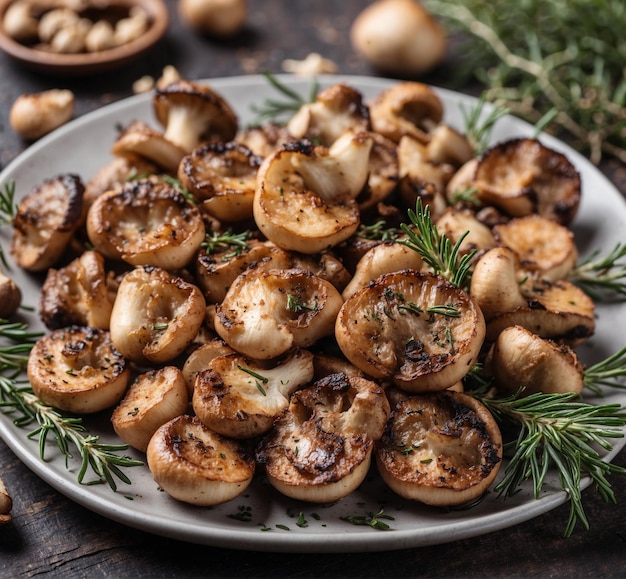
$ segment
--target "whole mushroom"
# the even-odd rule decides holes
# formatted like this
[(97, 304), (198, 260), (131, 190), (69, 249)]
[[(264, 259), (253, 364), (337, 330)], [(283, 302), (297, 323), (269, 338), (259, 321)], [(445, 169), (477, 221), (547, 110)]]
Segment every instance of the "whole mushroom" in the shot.
[(351, 29), (351, 39), (353, 47), (375, 67), (383, 71), (405, 77), (415, 76), (426, 73), (443, 59), (447, 44), (445, 34), (438, 22), (415, 0), (378, 0), (364, 9), (356, 18)]
[(244, 23), (247, 15), (247, 0), (181, 0), (178, 4), (181, 19), (194, 29), (215, 37), (230, 37), (240, 30)]
[(14, 131), (24, 138), (30, 140), (36, 140), (69, 121), (73, 117), (74, 107), (74, 96), (71, 91), (64, 89), (52, 89), (38, 93), (20, 95), (13, 104), (10, 111), (9, 121)]

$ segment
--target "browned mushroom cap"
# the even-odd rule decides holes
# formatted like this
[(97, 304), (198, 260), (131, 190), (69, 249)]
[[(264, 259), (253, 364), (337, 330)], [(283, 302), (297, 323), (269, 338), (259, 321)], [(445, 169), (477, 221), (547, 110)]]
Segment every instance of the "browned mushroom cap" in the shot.
[(440, 392), (415, 395), (401, 401), (394, 407), (383, 436), (376, 446), (376, 464), (383, 480), (397, 493), (404, 498), (438, 506), (460, 505), (480, 497), (489, 487), (496, 477), (502, 463), (502, 437), (496, 421), (485, 406), (473, 397), (459, 392), (444, 391)]
[(128, 182), (119, 189), (110, 191), (98, 197), (89, 210), (87, 218), (87, 230), (89, 238), (94, 247), (107, 258), (122, 260), (135, 265), (152, 265), (171, 270), (181, 269), (192, 260), (204, 239), (205, 229), (199, 209), (187, 201), (183, 194), (164, 181), (142, 179)]
[(266, 466), (267, 479), (282, 494), (300, 500), (319, 503), (333, 502), (347, 495), (359, 486), (368, 472), (374, 443), (382, 434), (390, 409), (384, 391), (374, 382), (360, 377), (341, 374), (332, 374), (320, 380), (310, 387), (296, 392), (291, 399), (289, 407), (277, 420), (274, 428), (261, 443), (257, 453), (257, 460)]
[(473, 186), (477, 188), (477, 198), (487, 205), (493, 205), (515, 218), (536, 213), (565, 225), (572, 222), (578, 210), (581, 196), (581, 182), (579, 173), (565, 155), (544, 146), (537, 139), (521, 138), (507, 141), (495, 146), (488, 150), (478, 163), (474, 177)]
[(72, 325), (80, 325), (104, 329), (108, 329), (112, 307), (107, 288), (106, 275), (103, 256), (94, 251), (86, 251), (65, 267), (58, 269), (50, 269), (42, 286), (40, 301), (40, 313), (43, 323), (50, 329), (57, 329)]
[(428, 273), (419, 273), (414, 270), (404, 270), (381, 276), (346, 299), (336, 319), (335, 334), (339, 346), (346, 357), (356, 366), (372, 377), (390, 379), (399, 387), (412, 392), (443, 390), (453, 385), (467, 373), (478, 356), (485, 333), (485, 325), (483, 314), (470, 296), (441, 277)]
[(293, 140), (293, 136), (291, 136), (285, 126), (274, 123), (269, 123), (261, 126), (249, 127), (239, 130), (234, 140), (246, 146), (254, 153), (264, 158), (268, 156), (281, 148), (288, 142)]
[(156, 116), (159, 121), (165, 128), (165, 138), (176, 144), (189, 153), (203, 141), (230, 141), (235, 137), (238, 126), (238, 120), (236, 114), (224, 99), (210, 87), (200, 84), (181, 79), (156, 90), (153, 100), (153, 105)]
[(504, 224), (496, 225), (493, 229), (494, 236), (499, 244), (513, 249), (519, 258), (521, 268), (543, 279), (554, 281), (567, 278), (578, 259), (578, 252), (575, 242), (573, 232), (568, 228), (546, 217), (534, 214), (525, 217), (515, 218)]
[(180, 162), (186, 151), (179, 146), (165, 138), (162, 134), (154, 130), (144, 123), (140, 122), (133, 122), (127, 127), (123, 129), (111, 150), (113, 155), (118, 156), (136, 155), (154, 164), (168, 172), (175, 173)]
[(257, 173), (262, 161), (261, 157), (255, 155), (244, 145), (232, 141), (227, 143), (211, 143), (200, 146), (181, 160), (178, 170), (178, 177), (182, 186), (188, 190), (205, 211), (220, 221), (233, 222), (251, 218)]
[(363, 103), (362, 95), (358, 90), (343, 84), (336, 84), (326, 89), (318, 94), (314, 103), (308, 103), (302, 106), (289, 122), (287, 128), (290, 134), (296, 139), (306, 138), (325, 146), (329, 146), (347, 130), (361, 131), (370, 129), (369, 109)]
[(118, 156), (97, 171), (87, 182), (85, 187), (84, 201), (88, 208), (98, 196), (105, 192), (120, 186), (129, 180), (147, 176), (158, 173), (159, 170), (156, 164), (138, 155), (129, 153)]
[(520, 389), (523, 396), (535, 393), (562, 393), (571, 392), (580, 393), (583, 388), (583, 366), (576, 354), (570, 347), (541, 337), (520, 326), (512, 326), (503, 330), (498, 336), (490, 353), (489, 366), (495, 379), (495, 386), (502, 393), (506, 395), (516, 394)]
[(13, 232), (11, 252), (18, 265), (25, 269), (33, 271), (43, 271), (55, 264), (64, 254), (75, 231), (81, 223), (83, 215), (83, 201), (84, 185), (79, 176), (72, 174), (63, 174), (47, 180), (37, 187), (20, 202), (13, 220)]
[(380, 93), (370, 104), (370, 113), (373, 130), (397, 142), (405, 135), (413, 137), (424, 143), (428, 142), (430, 138), (429, 134), (443, 119), (443, 105), (439, 97), (431, 88), (424, 84), (416, 82), (402, 82), (396, 84)]

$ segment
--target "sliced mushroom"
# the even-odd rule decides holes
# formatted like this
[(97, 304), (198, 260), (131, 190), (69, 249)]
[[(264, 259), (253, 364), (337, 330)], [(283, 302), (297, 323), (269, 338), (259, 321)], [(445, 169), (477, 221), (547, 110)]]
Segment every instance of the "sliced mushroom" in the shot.
[(183, 352), (195, 337), (204, 320), (205, 314), (205, 301), (199, 288), (157, 267), (145, 266), (136, 268), (124, 276), (119, 286), (111, 317), (111, 338), (118, 349), (131, 360), (138, 363), (167, 363)]
[(348, 298), (344, 303), (337, 317), (335, 331), (336, 339), (344, 355), (356, 366), (374, 378), (391, 379), (398, 387), (411, 392), (420, 392), (446, 389), (465, 376), (477, 359), (485, 333), (485, 324), (482, 312), (470, 296), (441, 277), (412, 270), (405, 270), (381, 276)]
[(457, 506), (477, 499), (486, 492), (497, 476), (502, 462), (502, 437), (496, 422), (484, 405), (470, 395), (448, 391), (414, 395), (400, 402), (394, 407), (383, 436), (376, 446), (376, 463), (381, 476), (391, 489), (404, 498), (438, 506)]
[(153, 100), (153, 106), (157, 119), (165, 128), (164, 138), (182, 148), (188, 154), (203, 142), (212, 141), (226, 142), (234, 139), (238, 128), (238, 122), (236, 114), (225, 100), (215, 91), (211, 88), (202, 84), (181, 79), (156, 90)]
[(342, 135), (349, 130), (356, 132), (368, 131), (370, 127), (369, 110), (364, 104), (362, 94), (357, 90), (344, 84), (338, 83), (320, 92), (313, 103), (304, 104), (296, 114), (292, 117), (287, 125), (288, 132), (297, 140), (305, 138), (324, 146), (329, 147)]
[(408, 81), (397, 83), (383, 91), (370, 103), (370, 113), (373, 130), (398, 143), (403, 136), (410, 136), (423, 143), (428, 143), (432, 130), (443, 120), (443, 105), (438, 95), (427, 85), (421, 83)]
[(313, 386), (294, 393), (288, 407), (278, 419), (274, 428), (262, 442), (257, 452), (257, 460), (265, 466), (269, 482), (282, 494), (300, 500), (318, 503), (328, 503), (341, 499), (357, 488), (364, 479), (369, 469), (374, 442), (381, 437), (389, 412), (389, 405), (384, 392), (376, 383), (360, 377), (334, 374), (316, 382)]
[(554, 281), (566, 279), (578, 260), (578, 252), (574, 239), (574, 234), (570, 229), (548, 218), (536, 214), (524, 217), (515, 218), (504, 224), (496, 225), (493, 229), (494, 235), (499, 244), (513, 249), (519, 258), (521, 268), (545, 280)]
[(112, 413), (111, 422), (116, 434), (126, 443), (138, 450), (145, 452), (151, 438), (158, 428), (167, 422), (185, 413), (189, 402), (186, 384), (181, 372), (176, 366), (167, 366), (159, 369), (150, 370), (139, 375), (131, 384), (124, 397)]
[(318, 253), (342, 242), (355, 232), (359, 224), (359, 209), (355, 199), (366, 184), (372, 140), (366, 133), (357, 135), (346, 133), (328, 149), (295, 143), (265, 159), (259, 171), (253, 209), (255, 221), (263, 234), (280, 247), (306, 253)]
[(89, 210), (87, 218), (87, 232), (92, 245), (106, 257), (125, 261), (133, 265), (152, 265), (170, 270), (180, 270), (192, 260), (204, 239), (205, 229), (200, 211), (169, 183), (148, 179), (126, 182), (121, 188), (107, 192), (96, 199)]
[(170, 141), (161, 133), (154, 130), (144, 123), (140, 122), (134, 122), (123, 129), (111, 149), (113, 155), (120, 156), (136, 155), (154, 164), (168, 172), (175, 174), (181, 160), (187, 152), (178, 145)]
[(578, 210), (581, 197), (581, 184), (580, 175), (566, 156), (543, 145), (537, 139), (521, 138), (507, 141), (493, 147), (486, 152), (478, 163), (474, 177), (474, 185), (477, 189), (477, 196), (485, 205), (494, 205), (511, 216), (520, 217), (536, 213), (565, 225), (572, 222)]
[(72, 325), (81, 325), (104, 329), (109, 329), (112, 306), (107, 285), (107, 275), (103, 258), (98, 252), (87, 250), (66, 266), (59, 269), (49, 269), (41, 289), (40, 304), (40, 317), (48, 329), (57, 329)]
[(337, 289), (330, 283), (303, 269), (274, 269), (267, 271), (251, 269), (237, 277), (222, 303), (218, 305), (214, 322), (216, 331), (225, 342), (239, 352), (255, 359), (269, 359), (278, 357), (294, 347), (305, 348), (315, 343), (319, 338), (332, 334), (336, 316), (343, 301)]
[(398, 157), (396, 143), (374, 132), (370, 132), (373, 142), (369, 163), (369, 173), (366, 186), (356, 199), (362, 212), (373, 207), (385, 200), (397, 187), (399, 179)]
[(313, 353), (299, 349), (290, 354), (287, 358), (269, 367), (257, 363), (238, 353), (215, 357), (209, 363), (206, 369), (198, 374), (195, 382), (193, 398), (193, 408), (195, 413), (206, 426), (223, 435), (235, 438), (250, 438), (264, 434), (271, 429), (275, 419), (289, 404), (289, 398), (294, 391), (310, 383), (314, 375)]
[(123, 355), (118, 351), (111, 339), (109, 332), (94, 328), (73, 326), (53, 331), (38, 340), (30, 353), (27, 366), (27, 376), (35, 394), (43, 403), (65, 411), (76, 413), (95, 413), (115, 405), (124, 395), (130, 376), (130, 367)]
[(173, 498), (186, 503), (201, 506), (211, 506), (226, 502), (235, 498), (245, 491), (254, 477), (255, 467), (254, 457), (241, 442), (225, 438), (209, 429), (196, 417), (182, 415), (166, 423), (157, 430), (150, 441), (147, 450), (147, 458), (148, 466), (156, 483)]
[(472, 146), (466, 137), (456, 130), (449, 126), (442, 123), (433, 128), (429, 135), (430, 137), (426, 147), (428, 160), (432, 163), (452, 165), (456, 169), (464, 165), (468, 162), (475, 158), (475, 152)]
[(182, 159), (178, 169), (178, 177), (183, 187), (189, 191), (203, 210), (222, 222), (234, 222), (252, 218), (253, 213), (252, 208), (256, 185), (256, 176), (262, 161), (261, 157), (255, 155), (244, 145), (233, 141), (226, 143), (211, 143), (198, 147)]
[(264, 158), (284, 147), (285, 144), (295, 139), (289, 133), (284, 125), (275, 123), (268, 123), (260, 126), (249, 127), (240, 129), (235, 137), (235, 141), (244, 145), (250, 149), (254, 154)]
[(583, 367), (574, 351), (568, 345), (561, 345), (537, 335), (520, 326), (511, 326), (503, 330), (498, 336), (492, 348), (489, 365), (495, 379), (495, 387), (505, 395), (513, 395), (520, 391), (522, 396), (537, 393), (565, 393), (569, 392), (580, 393), (583, 388)]
[(13, 234), (11, 248), (11, 253), (19, 266), (30, 271), (45, 271), (63, 257), (75, 231), (80, 224), (83, 216), (83, 201), (84, 185), (79, 176), (72, 174), (62, 174), (47, 180), (37, 187), (19, 203), (13, 222)]

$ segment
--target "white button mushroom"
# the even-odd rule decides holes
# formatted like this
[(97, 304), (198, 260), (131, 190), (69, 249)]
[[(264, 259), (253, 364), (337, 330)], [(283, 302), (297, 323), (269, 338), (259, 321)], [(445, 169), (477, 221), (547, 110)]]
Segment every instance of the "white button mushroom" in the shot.
[(247, 16), (247, 0), (179, 0), (178, 5), (179, 13), (182, 20), (195, 30), (220, 38), (231, 36), (240, 30), (244, 23)]

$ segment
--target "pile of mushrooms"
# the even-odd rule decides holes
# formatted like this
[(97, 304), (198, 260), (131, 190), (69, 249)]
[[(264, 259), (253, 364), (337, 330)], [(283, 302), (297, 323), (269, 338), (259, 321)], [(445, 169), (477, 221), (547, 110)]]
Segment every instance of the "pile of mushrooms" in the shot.
[[(28, 372), (34, 391), (47, 403), (79, 413), (112, 408), (112, 425), (121, 439), (146, 454), (155, 481), (175, 499), (198, 505), (218, 504), (239, 495), (261, 471), (280, 494), (322, 504), (341, 499), (360, 485), (373, 461), (390, 488), (405, 498), (444, 507), (477, 499), (493, 482), (502, 460), (502, 439), (495, 420), (480, 402), (463, 391), (463, 381), (478, 361), (501, 393), (580, 391), (582, 366), (573, 350), (595, 331), (594, 302), (566, 279), (578, 256), (569, 228), (580, 203), (580, 178), (568, 159), (531, 138), (499, 143), (478, 159), (464, 134), (445, 124), (443, 106), (436, 92), (421, 83), (399, 82), (366, 104), (358, 90), (340, 83), (325, 89), (284, 127), (272, 125), (243, 129), (230, 105), (209, 86), (180, 79), (154, 91), (155, 126), (136, 122), (123, 127), (111, 150), (114, 157), (86, 182), (74, 174), (51, 178), (22, 199), (15, 219), (12, 252), (23, 269), (47, 272), (41, 295), (41, 317), (50, 331), (32, 351)], [(457, 287), (431, 270), (418, 254), (404, 244), (400, 225), (418, 201), (428, 206), (437, 229), (474, 256), (470, 287)], [(396, 233), (389, 237), (368, 235), (373, 226)], [(476, 191), (471, 203), (458, 192)]]

